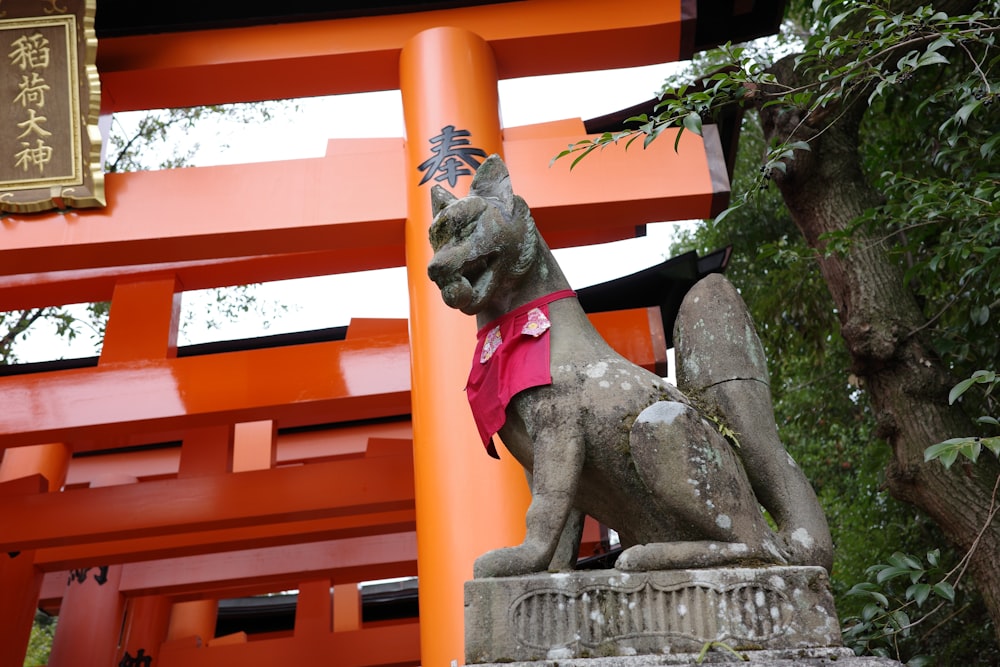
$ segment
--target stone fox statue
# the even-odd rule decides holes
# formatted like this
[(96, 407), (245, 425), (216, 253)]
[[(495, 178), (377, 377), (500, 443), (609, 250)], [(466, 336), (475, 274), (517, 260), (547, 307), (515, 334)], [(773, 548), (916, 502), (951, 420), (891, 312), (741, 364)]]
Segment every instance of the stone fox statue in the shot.
[[(512, 192), (506, 165), (494, 154), (479, 167), (468, 197), (458, 199), (437, 185), (432, 194), (435, 219), (429, 231), (434, 254), (428, 269), (447, 305), (476, 318), (480, 330), (467, 391), (479, 431), (490, 453), (495, 432), (526, 471), (532, 491), (525, 540), (522, 545), (490, 551), (475, 561), (475, 577), (509, 576), (573, 568), (586, 513), (617, 531), (624, 549), (614, 567), (624, 571), (774, 564), (831, 566), (832, 548), (826, 521), (811, 487), (777, 437), (762, 348), (741, 298), (725, 278), (713, 274), (692, 287), (680, 310), (675, 338), (680, 389), (625, 359), (611, 349), (591, 325), (535, 224), (525, 201)], [(719, 423), (735, 435), (732, 443), (720, 434)], [(777, 531), (770, 528), (761, 507), (775, 520)]]

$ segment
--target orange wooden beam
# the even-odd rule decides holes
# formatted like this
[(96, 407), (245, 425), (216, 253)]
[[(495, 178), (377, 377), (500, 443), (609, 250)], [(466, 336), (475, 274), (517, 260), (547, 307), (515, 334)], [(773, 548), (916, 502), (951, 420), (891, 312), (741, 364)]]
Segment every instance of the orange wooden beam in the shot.
[(214, 596), (216, 592), (231, 597), (239, 591), (253, 591), (257, 594), (275, 590), (274, 585), (294, 587), (297, 582), (318, 578), (328, 578), (334, 581), (359, 582), (416, 575), (416, 533), (412, 532), (368, 536), (325, 541), (141, 562), (127, 564), (123, 569), (122, 592), (129, 595), (156, 593), (174, 596), (195, 593)]
[[(152, 264), (140, 264), (0, 276), (0, 311), (110, 300), (116, 284), (121, 280), (146, 280), (166, 275), (176, 276), (181, 288), (186, 291), (327, 275), (333, 270), (340, 274), (368, 270), (372, 265), (372, 252), (338, 248), (319, 251), (235, 258), (195, 260)], [(382, 262), (387, 266), (403, 266), (402, 245), (395, 249), (399, 254), (398, 258), (393, 256), (394, 249), (386, 248)]]
[[(128, 596), (161, 595), (176, 597), (197, 593), (204, 596), (229, 597), (265, 593), (280, 587), (295, 588), (298, 582), (321, 578), (347, 582), (357, 582), (416, 575), (416, 532), (410, 532), (358, 537), (253, 549), (219, 552), (203, 555), (158, 559), (126, 564), (122, 572), (120, 592)], [(45, 576), (41, 598), (52, 605), (64, 593), (67, 572), (54, 570)]]
[[(0, 413), (0, 448), (58, 441), (65, 442), (76, 451), (178, 440), (184, 429), (207, 425), (273, 419), (280, 428), (409, 414), (409, 347), (405, 330), (395, 335), (144, 362), (110, 364), (102, 367), (4, 377), (0, 378), (0, 390), (6, 398), (6, 409)], [(664, 352), (656, 346), (655, 320), (642, 309), (596, 315), (593, 320), (612, 346), (653, 371), (661, 367)], [(393, 327), (399, 328), (403, 321), (394, 321)]]
[(166, 643), (162, 646), (157, 667), (217, 667), (221, 665), (239, 665), (243, 667), (272, 667), (276, 665), (297, 665), (324, 664), (324, 659), (331, 659), (340, 667), (361, 667), (380, 665), (418, 665), (421, 660), (418, 622), (413, 621), (360, 629), (352, 632), (340, 632), (304, 637), (288, 637), (250, 641), (245, 643), (219, 644), (199, 648), (188, 642)]
[[(371, 440), (377, 437), (379, 444), (386, 439), (404, 440), (408, 444), (412, 437), (411, 423), (406, 417), (397, 421), (379, 422), (340, 426), (322, 430), (310, 430), (279, 433), (277, 443), (277, 465), (288, 465), (350, 457), (364, 456)], [(62, 472), (68, 487), (86, 486), (101, 474), (114, 473), (127, 474), (141, 480), (172, 477), (178, 475), (181, 446), (103, 453), (99, 456), (77, 457), (71, 461), (68, 472)], [(30, 448), (20, 447), (4, 455), (13, 457), (22, 453), (27, 454)]]
[(150, 280), (123, 280), (118, 282), (115, 287), (100, 356), (100, 364), (123, 362), (140, 362), (147, 359), (171, 358), (176, 356), (176, 342), (180, 319), (181, 297), (175, 276), (164, 276)]
[(34, 565), (44, 571), (56, 571), (79, 567), (199, 555), (232, 550), (296, 544), (301, 542), (360, 537), (409, 531), (415, 528), (415, 512), (411, 509), (405, 509), (300, 521), (295, 521), (157, 536), (74, 544), (40, 549), (35, 552)]
[(349, 581), (344, 583), (335, 583), (333, 594), (333, 619), (332, 627), (335, 632), (360, 630), (362, 623), (362, 601), (360, 588), (358, 583)]
[(299, 580), (295, 612), (293, 635), (297, 637), (308, 637), (330, 633), (333, 629), (332, 619), (333, 611), (333, 604), (331, 592), (332, 583), (330, 577), (325, 577), (307, 581)]
[(185, 428), (268, 419), (276, 420), (280, 428), (409, 414), (409, 348), (405, 332), (393, 337), (351, 340), (152, 361), (114, 364), (92, 368), (32, 374), (0, 378), (0, 394), (5, 395), (5, 408), (0, 414), (0, 448), (46, 442), (67, 442), (75, 451), (172, 440)]
[(292, 98), (400, 88), (398, 65), (402, 46), (417, 33), (443, 25), (460, 27), (482, 36), (495, 54), (500, 79), (654, 64), (688, 58), (695, 25), (693, 7), (682, 9), (680, 0), (653, 3), (639, 12), (614, 11), (606, 0), (525, 0), (518, 2), (359, 18), (100, 39), (98, 60), (105, 111), (120, 111)]
[[(120, 266), (124, 260), (135, 265), (310, 252), (329, 247), (351, 255), (347, 271), (402, 265), (406, 205), (402, 139), (386, 140), (336, 140), (327, 158), (106, 175), (107, 208), (77, 209), (57, 214), (13, 214), (0, 218), (0, 276)], [(553, 125), (553, 134), (530, 134), (504, 142), (504, 153), (517, 191), (528, 201), (541, 231), (552, 248), (631, 238), (648, 222), (706, 217), (716, 214), (729, 186), (717, 139), (709, 125), (705, 141), (689, 132), (683, 135), (676, 153), (668, 132), (645, 150), (614, 146), (589, 157), (571, 171), (567, 159), (549, 166), (552, 157), (571, 143), (586, 136), (578, 120), (579, 133), (568, 133), (566, 124)], [(242, 279), (257, 280), (244, 264), (234, 264)], [(221, 274), (227, 264), (215, 264), (214, 281), (232, 282)], [(313, 274), (315, 265), (303, 265), (301, 275)], [(293, 256), (282, 268), (294, 274)], [(8, 301), (28, 305), (27, 299), (10, 296)], [(326, 272), (346, 270), (331, 264)]]
[(405, 216), (405, 195), (400, 183), (403, 168), (401, 139), (337, 140), (335, 153), (324, 158), (228, 166), (179, 169), (106, 175), (107, 208), (78, 209), (66, 214), (23, 214), (0, 217), (0, 272), (10, 274), (114, 266), (125, 263), (142, 264), (311, 251), (321, 248), (338, 248), (365, 257), (368, 269), (397, 263), (402, 255), (399, 245)]
[(413, 476), (411, 459), (403, 456), (384, 456), (213, 476), (197, 477), (50, 493), (10, 496), (0, 499), (0, 552), (22, 551), (36, 548), (248, 526), (409, 509), (413, 507)]

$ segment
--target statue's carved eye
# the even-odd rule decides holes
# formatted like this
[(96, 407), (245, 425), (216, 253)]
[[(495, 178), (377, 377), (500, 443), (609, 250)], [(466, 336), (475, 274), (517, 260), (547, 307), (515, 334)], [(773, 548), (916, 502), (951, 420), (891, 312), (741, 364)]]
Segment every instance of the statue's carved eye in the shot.
[(460, 241), (466, 239), (472, 235), (477, 227), (478, 219), (462, 219), (464, 220), (457, 221), (453, 235), (455, 239)]
[(432, 226), (430, 230), (430, 239), (432, 246), (435, 250), (450, 242), (463, 241), (472, 235), (476, 226), (476, 220), (463, 215), (457, 216), (450, 216), (446, 213), (442, 213)]
[(459, 201), (449, 206), (439, 214), (429, 231), (430, 240), (433, 248), (437, 250), (449, 242), (461, 242), (473, 235), (479, 223), (479, 219), (488, 207), (485, 201), (476, 197), (471, 197)]

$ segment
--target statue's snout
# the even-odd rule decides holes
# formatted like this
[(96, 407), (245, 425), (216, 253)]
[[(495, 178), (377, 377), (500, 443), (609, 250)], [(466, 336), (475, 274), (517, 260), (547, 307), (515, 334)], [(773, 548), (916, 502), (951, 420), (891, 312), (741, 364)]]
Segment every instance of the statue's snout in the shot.
[(447, 280), (448, 275), (450, 271), (439, 258), (439, 257), (436, 253), (429, 264), (427, 269), (429, 278), (440, 287), (442, 286), (442, 282)]
[(442, 253), (437, 253), (432, 259), (428, 266), (428, 277), (437, 284), (444, 301), (450, 308), (461, 309), (467, 306), (473, 300), (472, 287), (469, 281), (448, 262), (447, 257), (442, 256)]

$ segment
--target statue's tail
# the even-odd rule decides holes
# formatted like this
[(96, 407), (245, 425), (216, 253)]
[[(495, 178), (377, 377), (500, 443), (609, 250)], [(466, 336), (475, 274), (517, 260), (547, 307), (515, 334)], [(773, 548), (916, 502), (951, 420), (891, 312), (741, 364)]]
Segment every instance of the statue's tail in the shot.
[(745, 303), (730, 282), (720, 274), (712, 274), (698, 282), (686, 295), (677, 317), (674, 335), (678, 385), (706, 413), (719, 417), (723, 424), (735, 433), (740, 446), (737, 450), (758, 500), (774, 519), (791, 564), (823, 566), (830, 572), (833, 555), (832, 543), (826, 519), (810, 483), (779, 440), (771, 399), (769, 379), (764, 352)]

